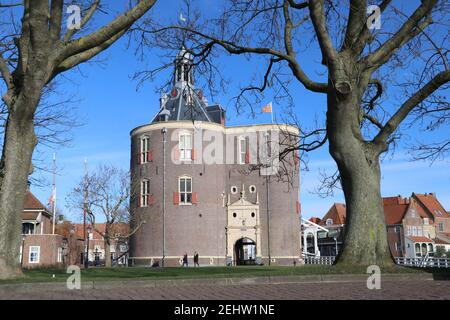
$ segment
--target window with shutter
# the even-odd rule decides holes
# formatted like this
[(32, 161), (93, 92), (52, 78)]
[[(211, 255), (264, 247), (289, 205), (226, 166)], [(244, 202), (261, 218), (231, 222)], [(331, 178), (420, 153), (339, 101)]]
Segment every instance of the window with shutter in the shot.
[(183, 161), (192, 160), (192, 144), (193, 146), (192, 139), (192, 135), (189, 133), (181, 133), (179, 136), (179, 151), (180, 155), (179, 159)]
[(188, 176), (181, 176), (183, 177), (179, 177), (179, 203), (182, 204), (192, 204), (192, 178)]

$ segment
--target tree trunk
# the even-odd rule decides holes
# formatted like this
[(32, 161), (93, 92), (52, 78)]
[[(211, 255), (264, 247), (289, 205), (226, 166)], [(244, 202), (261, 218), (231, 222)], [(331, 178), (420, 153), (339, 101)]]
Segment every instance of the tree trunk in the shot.
[(111, 259), (110, 242), (109, 240), (105, 240), (104, 242), (105, 250), (105, 266), (106, 268), (110, 268), (112, 266)]
[[(37, 142), (34, 130), (34, 124), (32, 114), (30, 116), (29, 110), (35, 110), (36, 105), (38, 104), (39, 98), (35, 99), (25, 98), (23, 96), (18, 98), (15, 104), (13, 110), (9, 112), (6, 128), (1, 162), (0, 165), (0, 279), (8, 279), (17, 277), (22, 275), (19, 259), (22, 226), (21, 215), (23, 208), (27, 186), (27, 182), (31, 167), (32, 154)], [(28, 259), (25, 255), (22, 259)]]
[(380, 188), (380, 169), (379, 156), (381, 151), (373, 145), (362, 138), (360, 128), (360, 108), (358, 92), (346, 96), (335, 94), (329, 94), (328, 99), (327, 125), (330, 153), (337, 163), (341, 178), (346, 204), (345, 244), (338, 257), (338, 265), (367, 266), (371, 265), (386, 266), (393, 264), (387, 240), (387, 233), (385, 225), (384, 212)]

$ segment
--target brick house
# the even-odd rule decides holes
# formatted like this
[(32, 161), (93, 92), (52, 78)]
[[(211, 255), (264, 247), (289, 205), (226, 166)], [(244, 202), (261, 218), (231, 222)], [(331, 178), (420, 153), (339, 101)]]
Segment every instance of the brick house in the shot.
[[(436, 246), (441, 246), (450, 251), (450, 215), (443, 207), (434, 193), (425, 194), (418, 194), (414, 193), (408, 198), (403, 198), (400, 196), (383, 198), (385, 220), (387, 231), (387, 237), (391, 253), (393, 257), (406, 257), (410, 258), (428, 256), (433, 256), (436, 250)], [(335, 255), (336, 250), (332, 249), (333, 244), (331, 240), (334, 235), (335, 247), (340, 247), (339, 239), (343, 240), (343, 234), (345, 230), (345, 220), (346, 212), (344, 204), (334, 204), (321, 220), (320, 224), (331, 230), (336, 230), (333, 235), (329, 233), (319, 238), (319, 246), (321, 251), (321, 255)]]
[[(106, 225), (105, 223), (96, 223), (94, 228), (89, 224), (86, 225), (86, 243), (89, 247), (88, 256), (89, 265), (103, 265), (105, 258), (105, 242), (102, 235), (105, 231)], [(115, 241), (117, 240), (111, 240), (110, 251), (113, 264), (122, 265), (127, 265), (128, 261), (128, 240)], [(113, 232), (112, 236), (117, 237), (122, 237), (129, 234), (129, 225), (125, 223), (115, 223), (112, 228)], [(83, 239), (84, 233), (84, 224), (74, 224), (75, 232), (78, 238)]]
[(63, 236), (56, 234), (52, 234), (52, 215), (42, 203), (29, 191), (27, 191), (23, 210), (21, 215), (22, 219), (22, 241), (20, 249), (20, 260), (22, 268), (58, 267), (64, 265), (64, 251), (68, 248)]

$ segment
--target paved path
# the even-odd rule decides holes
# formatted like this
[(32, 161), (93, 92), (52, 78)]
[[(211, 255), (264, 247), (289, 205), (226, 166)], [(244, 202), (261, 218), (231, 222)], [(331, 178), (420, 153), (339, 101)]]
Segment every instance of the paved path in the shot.
[(43, 290), (32, 286), (22, 287), (0, 287), (0, 299), (102, 299), (153, 299), (157, 300), (180, 299), (188, 299), (199, 300), (203, 299), (224, 300), (242, 300), (246, 299), (269, 300), (282, 300), (291, 299), (295, 300), (314, 299), (433, 299), (441, 299), (450, 300), (450, 281), (414, 280), (402, 280), (400, 281), (382, 281), (380, 290), (368, 290), (364, 281), (340, 282), (305, 283), (259, 284), (215, 285), (195, 285), (148, 287), (140, 285), (136, 285), (90, 289), (75, 290), (47, 289)]

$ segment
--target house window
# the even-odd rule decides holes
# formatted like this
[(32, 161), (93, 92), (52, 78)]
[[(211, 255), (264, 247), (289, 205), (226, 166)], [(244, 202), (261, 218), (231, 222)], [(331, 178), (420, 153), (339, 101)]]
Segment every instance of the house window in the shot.
[(179, 137), (179, 142), (180, 160), (191, 160), (192, 158), (192, 135), (188, 133), (181, 133)]
[(395, 246), (397, 252), (401, 252), (402, 251), (401, 244), (397, 242), (396, 241)]
[(245, 137), (240, 137), (239, 140), (239, 149), (238, 156), (239, 164), (243, 164), (248, 163), (247, 158), (248, 160), (248, 150), (247, 141)]
[(443, 232), (444, 230), (444, 222), (439, 222), (438, 226), (439, 232)]
[(400, 233), (400, 226), (395, 226), (395, 233)]
[(140, 205), (141, 207), (145, 207), (149, 205), (150, 186), (150, 180), (144, 180), (142, 181), (141, 182), (141, 186)]
[(414, 226), (412, 228), (412, 236), (417, 236), (417, 228), (418, 227)]
[(436, 209), (435, 212), (437, 216), (442, 216), (442, 212), (438, 209)]
[(22, 226), (22, 234), (34, 234), (34, 224), (30, 223), (23, 223)]
[(333, 224), (333, 220), (331, 219), (327, 219), (326, 221), (326, 225), (332, 225)]
[(58, 248), (57, 258), (57, 262), (60, 263), (63, 261), (63, 248), (61, 247)]
[(40, 246), (30, 246), (29, 257), (29, 263), (39, 263), (40, 255)]
[(192, 178), (190, 177), (185, 176), (179, 178), (179, 188), (180, 204), (191, 204), (192, 202)]
[(417, 227), (417, 235), (419, 236), (423, 236), (423, 229), (421, 227)]
[(425, 225), (429, 225), (429, 218), (423, 218), (423, 224)]
[(140, 139), (140, 163), (147, 163), (150, 159), (149, 160), (150, 144), (150, 138), (145, 136)]

